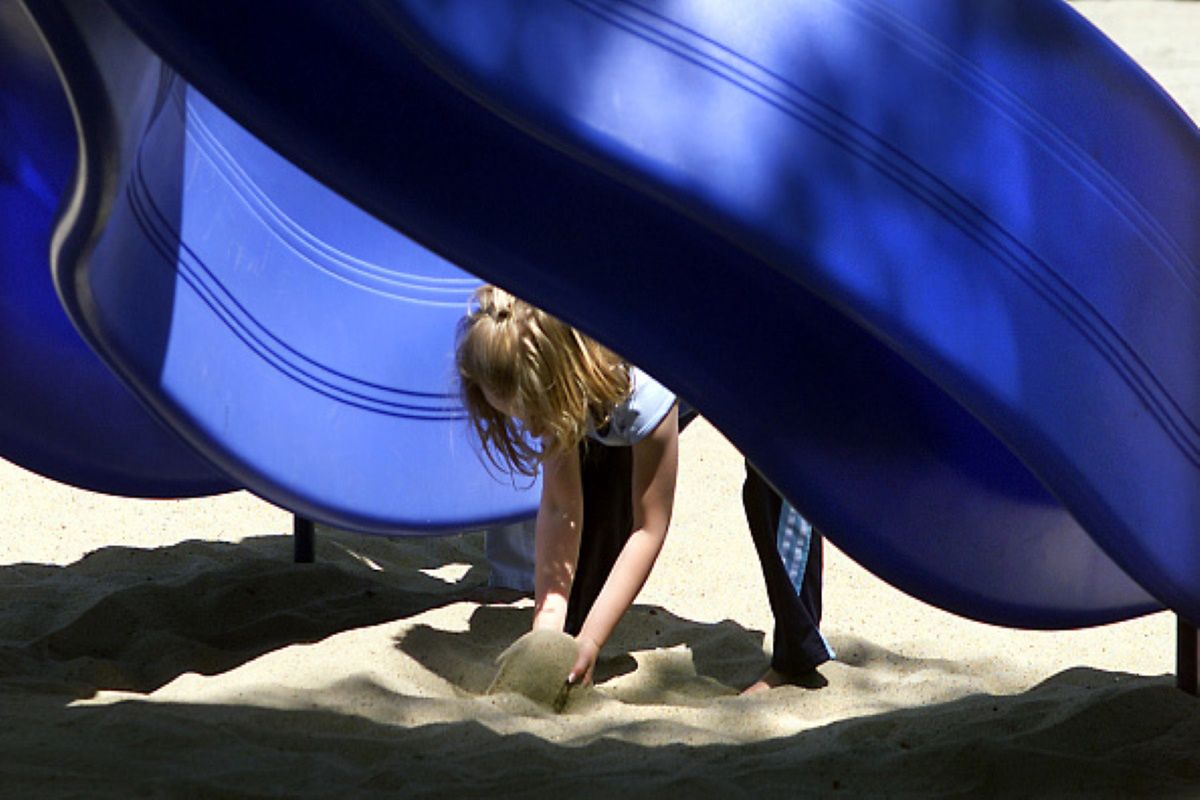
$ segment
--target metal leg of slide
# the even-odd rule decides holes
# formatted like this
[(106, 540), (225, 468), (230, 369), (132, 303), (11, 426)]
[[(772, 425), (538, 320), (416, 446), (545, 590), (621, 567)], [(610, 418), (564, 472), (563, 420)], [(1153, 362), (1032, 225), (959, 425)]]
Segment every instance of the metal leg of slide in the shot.
[(1198, 671), (1200, 671), (1200, 642), (1197, 635), (1197, 628), (1186, 621), (1181, 617), (1177, 617), (1177, 658), (1176, 667), (1178, 688), (1192, 695), (1198, 695)]
[(311, 520), (294, 514), (293, 530), (294, 538), (294, 562), (299, 563), (313, 563), (315, 559), (315, 523)]

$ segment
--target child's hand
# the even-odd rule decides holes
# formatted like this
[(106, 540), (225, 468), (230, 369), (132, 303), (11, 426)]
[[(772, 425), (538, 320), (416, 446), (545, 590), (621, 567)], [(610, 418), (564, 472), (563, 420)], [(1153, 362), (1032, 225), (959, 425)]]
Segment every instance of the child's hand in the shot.
[(590, 685), (593, 680), (594, 669), (600, 648), (592, 639), (581, 634), (575, 639), (578, 649), (578, 654), (575, 663), (567, 677), (567, 683), (573, 685)]

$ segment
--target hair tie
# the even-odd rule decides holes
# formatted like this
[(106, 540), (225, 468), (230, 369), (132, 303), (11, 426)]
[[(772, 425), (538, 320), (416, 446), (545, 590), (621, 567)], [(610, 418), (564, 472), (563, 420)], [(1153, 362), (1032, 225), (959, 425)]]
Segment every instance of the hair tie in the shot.
[(489, 312), (498, 322), (502, 322), (511, 318), (514, 314), (514, 309), (516, 302), (515, 296), (505, 290), (492, 286), (490, 293), (490, 304)]

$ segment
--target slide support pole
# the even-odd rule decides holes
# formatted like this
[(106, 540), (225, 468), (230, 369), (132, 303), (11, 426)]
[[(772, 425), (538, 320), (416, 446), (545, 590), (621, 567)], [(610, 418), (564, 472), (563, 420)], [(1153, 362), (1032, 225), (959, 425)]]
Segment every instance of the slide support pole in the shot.
[(294, 552), (294, 563), (313, 563), (315, 559), (315, 523), (311, 520), (298, 515), (293, 515)]
[(1197, 628), (1186, 621), (1181, 617), (1177, 617), (1177, 685), (1179, 689), (1194, 696), (1198, 694), (1198, 689), (1200, 665), (1200, 642), (1197, 635)]

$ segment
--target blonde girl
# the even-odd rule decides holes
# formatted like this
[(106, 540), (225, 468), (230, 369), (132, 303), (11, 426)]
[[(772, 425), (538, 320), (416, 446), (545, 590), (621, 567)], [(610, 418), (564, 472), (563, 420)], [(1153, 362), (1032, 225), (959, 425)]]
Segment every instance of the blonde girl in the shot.
[(526, 476), (542, 475), (542, 494), (535, 527), (535, 601), (533, 629), (564, 630), (575, 637), (579, 654), (567, 682), (591, 683), (597, 655), (647, 579), (664, 542), (672, 513), (678, 456), (678, 410), (675, 396), (637, 368), (565, 323), (494, 286), (481, 286), (459, 334), (457, 363), (463, 400), (486, 457), (502, 470)]

